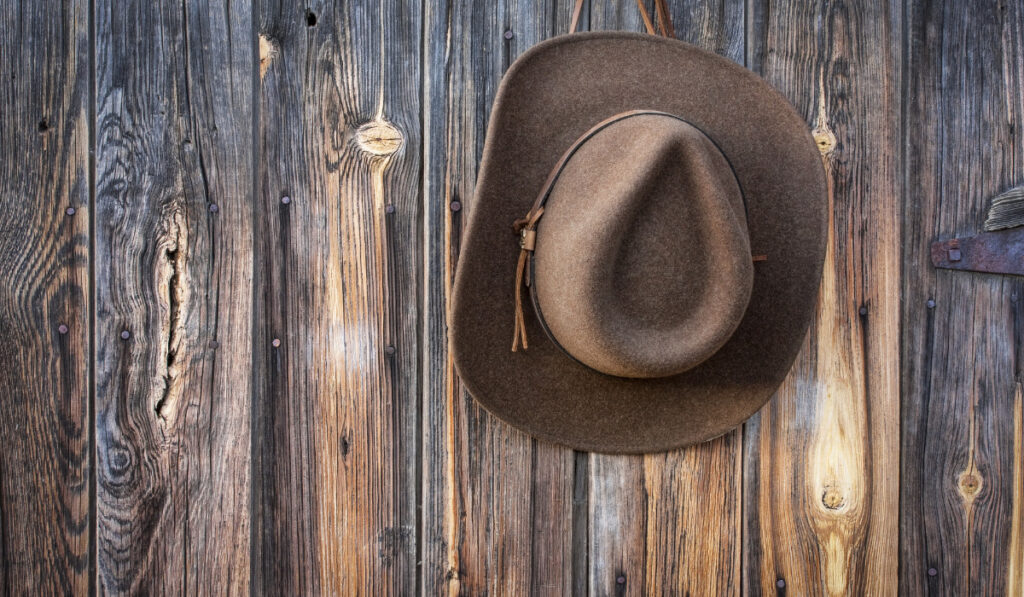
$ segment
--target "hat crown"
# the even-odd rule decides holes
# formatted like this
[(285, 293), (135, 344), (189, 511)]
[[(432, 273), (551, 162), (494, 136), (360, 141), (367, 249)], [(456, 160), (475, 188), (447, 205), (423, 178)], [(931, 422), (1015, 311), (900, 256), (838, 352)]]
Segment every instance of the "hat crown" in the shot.
[(753, 284), (753, 269), (742, 193), (727, 159), (702, 131), (678, 117), (662, 113), (642, 112), (613, 122), (588, 138), (565, 164), (551, 188), (537, 232), (531, 289), (536, 310), (551, 338), (575, 359), (597, 371), (618, 377), (649, 378), (670, 376), (689, 370), (710, 358), (733, 334), (746, 312)]

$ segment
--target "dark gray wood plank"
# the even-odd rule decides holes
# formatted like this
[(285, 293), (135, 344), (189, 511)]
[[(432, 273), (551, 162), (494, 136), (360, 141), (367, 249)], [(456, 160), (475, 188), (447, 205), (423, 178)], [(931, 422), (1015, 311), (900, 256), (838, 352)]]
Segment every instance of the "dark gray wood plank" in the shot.
[(483, 411), (463, 389), (454, 373), (446, 337), (446, 313), (464, 222), (473, 209), (472, 196), (489, 113), (500, 78), (513, 59), (539, 41), (567, 30), (572, 8), (572, 0), (515, 0), (505, 3), (482, 3), (463, 0), (447, 3), (425, 2), (424, 119), (424, 199), (425, 260), (423, 301), (423, 346), (420, 356), (423, 375), (422, 595), (458, 594), (567, 595), (572, 589), (573, 542), (585, 547), (585, 539), (573, 530), (573, 477), (576, 462), (572, 450), (536, 441)]
[(935, 270), (929, 264), (929, 242), (981, 231), (990, 197), (1023, 181), (1024, 163), (1020, 147), (1020, 124), (1024, 118), (1024, 12), (1018, 2), (956, 0), (942, 3), (913, 2), (908, 9), (908, 80), (906, 102), (905, 242), (903, 260), (903, 408), (900, 593), (910, 594), (1020, 595), (1024, 570), (1022, 495), (1020, 387), (1024, 357), (1024, 281), (1018, 277)]
[(321, 594), (410, 595), (416, 590), (416, 519), (419, 373), (418, 271), (422, 263), (420, 205), (420, 4), (395, 1), (375, 3), (268, 1), (260, 3), (258, 29), (260, 60), (259, 89), (256, 284), (255, 452), (254, 586), (259, 593), (290, 595)]
[(902, 10), (900, 3), (860, 0), (844, 3), (785, 0), (770, 2), (750, 1), (748, 13), (748, 63), (786, 96), (804, 117), (821, 151), (829, 183), (830, 216), (827, 248), (816, 317), (803, 352), (781, 388), (760, 414), (747, 423), (744, 440), (744, 592), (752, 595), (785, 590), (788, 594), (895, 595), (898, 557), (899, 382), (901, 153), (900, 121)]
[(253, 209), (252, 138), (254, 61), (252, 20), (247, 5), (217, 0), (193, 0), (179, 4), (108, 0), (95, 2), (97, 78), (96, 335), (97, 541), (98, 585), (100, 593), (243, 594), (249, 591), (250, 437)]
[(89, 361), (90, 178), (89, 174), (90, 106), (89, 13), (87, 1), (4, 3), (0, 8), (0, 187), (0, 366), (0, 594), (84, 594), (89, 590), (91, 571), (89, 552), (92, 521), (90, 516), (91, 448)]
[[(740, 587), (740, 561), (741, 473), (742, 437), (738, 430), (710, 442), (669, 453), (634, 456), (591, 455), (589, 503), (590, 515), (590, 592), (601, 595), (684, 594), (737, 594)], [(667, 3), (677, 37), (742, 63), (744, 59), (744, 3), (740, 0), (709, 2), (672, 0)], [(635, 0), (593, 1), (590, 12), (590, 27), (594, 30), (645, 30)], [(646, 3), (653, 20), (655, 14), (653, 2)]]

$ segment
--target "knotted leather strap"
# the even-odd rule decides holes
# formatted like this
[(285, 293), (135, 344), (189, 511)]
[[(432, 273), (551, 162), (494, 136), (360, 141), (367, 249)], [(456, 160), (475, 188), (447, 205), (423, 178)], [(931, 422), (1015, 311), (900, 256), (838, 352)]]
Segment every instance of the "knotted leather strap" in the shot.
[[(637, 0), (637, 4), (640, 14), (648, 33), (654, 35), (660, 35), (674, 38), (675, 35), (667, 5), (667, 0), (655, 0), (655, 11), (658, 22), (658, 29), (656, 30), (651, 18), (644, 4), (643, 0)], [(584, 0), (576, 0), (569, 31), (569, 33), (575, 33), (581, 14)]]
[(525, 271), (528, 265), (530, 253), (534, 250), (536, 235), (536, 225), (544, 211), (544, 206), (536, 206), (529, 212), (525, 218), (518, 220), (514, 223), (514, 229), (520, 236), (520, 254), (518, 259), (516, 272), (515, 309), (515, 325), (512, 351), (516, 352), (521, 340), (524, 350), (528, 348), (528, 342), (525, 324), (525, 320), (522, 303), (522, 288)]

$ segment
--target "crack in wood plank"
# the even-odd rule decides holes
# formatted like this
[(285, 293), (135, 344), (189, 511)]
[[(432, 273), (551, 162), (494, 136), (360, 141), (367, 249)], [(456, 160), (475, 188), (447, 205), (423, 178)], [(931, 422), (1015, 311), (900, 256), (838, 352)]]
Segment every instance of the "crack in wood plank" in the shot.
[(161, 315), (157, 344), (156, 369), (151, 396), (157, 396), (152, 410), (163, 425), (173, 426), (177, 417), (179, 400), (182, 390), (180, 380), (182, 367), (187, 365), (189, 357), (183, 353), (187, 347), (182, 310), (189, 302), (190, 288), (185, 270), (189, 252), (188, 225), (184, 206), (176, 199), (161, 206), (159, 229), (156, 241), (157, 259), (155, 266), (155, 282)]

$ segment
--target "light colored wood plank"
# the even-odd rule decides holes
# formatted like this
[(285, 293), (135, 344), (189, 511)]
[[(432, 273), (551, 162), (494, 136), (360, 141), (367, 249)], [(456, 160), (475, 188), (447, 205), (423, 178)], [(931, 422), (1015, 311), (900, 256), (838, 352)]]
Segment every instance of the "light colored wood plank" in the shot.
[(1014, 426), (1013, 443), (1012, 511), (1006, 580), (1006, 594), (1011, 595), (1024, 595), (1024, 394), (1021, 382), (1017, 381), (1014, 401), (1013, 422)]
[(823, 2), (782, 1), (750, 4), (749, 62), (803, 113), (821, 150), (829, 183), (830, 216), (826, 257), (816, 316), (803, 351), (783, 387), (747, 428), (745, 484), (746, 524), (745, 580), (747, 592), (773, 592), (782, 587), (794, 594), (895, 594), (898, 550), (900, 249), (901, 171), (900, 109), (902, 8), (895, 3), (858, 2), (841, 5)]
[(90, 349), (90, 127), (89, 5), (86, 1), (7, 3), (0, 9), (0, 186), (0, 400), (0, 588), (5, 594), (86, 594), (92, 577), (90, 495), (91, 474)]
[(200, 593), (241, 594), (249, 591), (250, 407), (252, 296), (252, 83), (251, 18), (246, 6), (199, 0), (176, 6), (129, 1), (96, 2), (97, 115), (96, 314), (97, 553), (101, 593)]
[(402, 3), (285, 2), (261, 7), (258, 30), (261, 63), (259, 81), (257, 241), (256, 420), (257, 432), (255, 516), (259, 528), (254, 546), (258, 593), (408, 595), (416, 591), (416, 484), (418, 365), (417, 271), (422, 261), (418, 195), (420, 171), (420, 6)]

